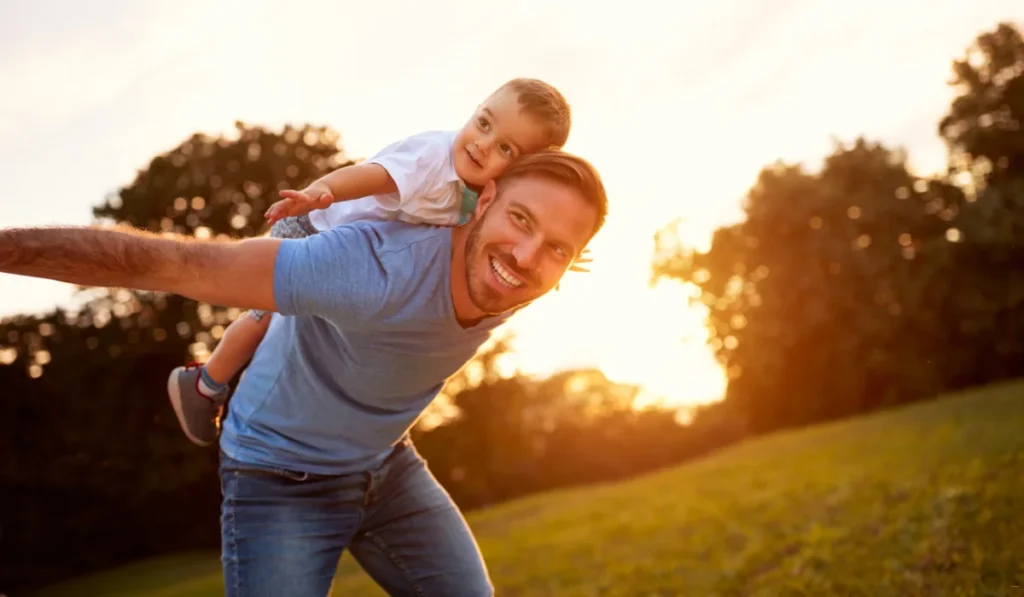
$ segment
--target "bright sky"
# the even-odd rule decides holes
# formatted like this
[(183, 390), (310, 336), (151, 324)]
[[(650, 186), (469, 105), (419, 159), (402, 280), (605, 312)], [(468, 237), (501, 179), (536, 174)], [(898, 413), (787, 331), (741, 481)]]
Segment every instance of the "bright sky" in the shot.
[[(675, 217), (685, 218), (689, 242), (704, 248), (714, 228), (737, 220), (741, 198), (762, 166), (780, 157), (813, 165), (830, 150), (833, 136), (848, 141), (860, 133), (908, 148), (914, 167), (928, 172), (941, 168), (945, 152), (934, 131), (950, 100), (950, 65), (979, 34), (1003, 20), (1024, 21), (1024, 4), (1018, 0), (932, 1), (726, 0), (672, 4), (663, 0), (602, 3), (580, 0), (482, 3), (465, 0), (273, 1), (4, 0), (0, 6), (0, 177), (5, 187), (0, 226), (90, 223), (90, 208), (125, 183), (156, 154), (171, 148), (195, 131), (228, 132), (236, 119), (278, 128), (285, 122), (327, 124), (339, 130), (348, 155), (362, 158), (395, 139), (426, 129), (459, 127), (489, 91), (516, 75), (542, 78), (558, 86), (573, 105), (574, 127), (567, 149), (589, 158), (602, 172), (612, 200), (609, 221), (592, 245), (593, 273), (571, 275), (558, 291), (513, 319), (521, 369), (541, 374), (568, 367), (597, 365), (613, 380), (642, 383), (651, 394), (681, 404), (710, 401), (722, 395), (725, 379), (704, 343), (703, 312), (687, 307), (682, 286), (647, 287), (654, 231)], [(0, 314), (46, 311), (69, 300), (70, 286), (0, 274)]]

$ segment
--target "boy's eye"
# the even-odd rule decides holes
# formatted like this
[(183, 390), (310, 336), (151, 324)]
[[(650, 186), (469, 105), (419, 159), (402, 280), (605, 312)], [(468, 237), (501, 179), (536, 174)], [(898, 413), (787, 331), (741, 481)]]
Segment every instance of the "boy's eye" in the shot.
[(503, 153), (507, 156), (511, 157), (513, 152), (511, 146), (507, 144), (501, 144), (500, 148)]
[(524, 226), (526, 225), (526, 218), (520, 214), (515, 212), (511, 212), (511, 216), (514, 222), (517, 224)]
[(481, 129), (482, 130), (486, 132), (490, 129), (490, 125), (486, 118), (479, 118), (478, 123), (478, 124)]
[(558, 245), (552, 245), (552, 249), (558, 257), (563, 258), (566, 256), (566, 251), (562, 246)]

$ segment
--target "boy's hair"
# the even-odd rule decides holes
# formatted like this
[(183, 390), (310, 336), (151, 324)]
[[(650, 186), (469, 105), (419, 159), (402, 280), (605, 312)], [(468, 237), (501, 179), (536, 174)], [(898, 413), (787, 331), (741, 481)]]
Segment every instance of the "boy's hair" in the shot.
[(562, 148), (567, 141), (571, 126), (571, 112), (569, 104), (560, 92), (553, 86), (537, 79), (527, 78), (515, 78), (502, 85), (495, 93), (506, 90), (512, 91), (517, 94), (519, 104), (522, 110), (543, 122), (547, 129), (549, 147)]
[(511, 182), (518, 179), (533, 178), (542, 178), (563, 184), (580, 192), (587, 203), (595, 209), (597, 217), (591, 236), (597, 233), (603, 225), (608, 211), (608, 200), (602, 180), (596, 168), (586, 160), (573, 154), (557, 149), (548, 149), (523, 156), (513, 162), (495, 181), (497, 196)]

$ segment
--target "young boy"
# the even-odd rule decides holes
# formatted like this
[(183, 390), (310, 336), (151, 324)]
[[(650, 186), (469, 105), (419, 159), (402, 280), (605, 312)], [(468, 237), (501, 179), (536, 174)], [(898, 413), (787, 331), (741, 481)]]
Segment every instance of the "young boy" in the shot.
[[(512, 79), (490, 95), (459, 131), (434, 131), (417, 134), (392, 144), (364, 162), (333, 171), (301, 191), (281, 190), (281, 198), (265, 214), (272, 227), (270, 236), (288, 238), (304, 237), (343, 223), (361, 219), (396, 219), (415, 224), (454, 226), (465, 222), (476, 208), (477, 189), (498, 176), (518, 157), (549, 147), (561, 148), (567, 140), (571, 123), (570, 107), (556, 88), (535, 79)], [(205, 365), (192, 364), (174, 369), (167, 382), (170, 400), (185, 435), (196, 445), (207, 446), (216, 440), (219, 430), (218, 416), (228, 395), (227, 384), (254, 354), (267, 329), (270, 319), (265, 312), (250, 311), (231, 324)]]

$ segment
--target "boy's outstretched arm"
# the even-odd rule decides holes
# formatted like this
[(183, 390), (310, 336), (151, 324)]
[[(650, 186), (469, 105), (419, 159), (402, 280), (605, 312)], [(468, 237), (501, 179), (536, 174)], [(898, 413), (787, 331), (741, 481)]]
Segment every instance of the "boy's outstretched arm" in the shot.
[(350, 200), (372, 195), (392, 193), (397, 191), (396, 184), (385, 168), (378, 164), (369, 162), (337, 169), (314, 182), (302, 191), (286, 190), (280, 192), (282, 199), (274, 203), (264, 214), (271, 225), (282, 218), (302, 215), (318, 209), (324, 209), (336, 202)]
[(0, 229), (0, 272), (48, 279), (88, 286), (118, 287), (174, 293), (215, 305), (276, 311), (273, 289), (273, 272), (280, 239), (262, 238), (239, 241), (206, 241), (189, 238), (161, 236), (148, 232), (125, 228), (71, 227)]

